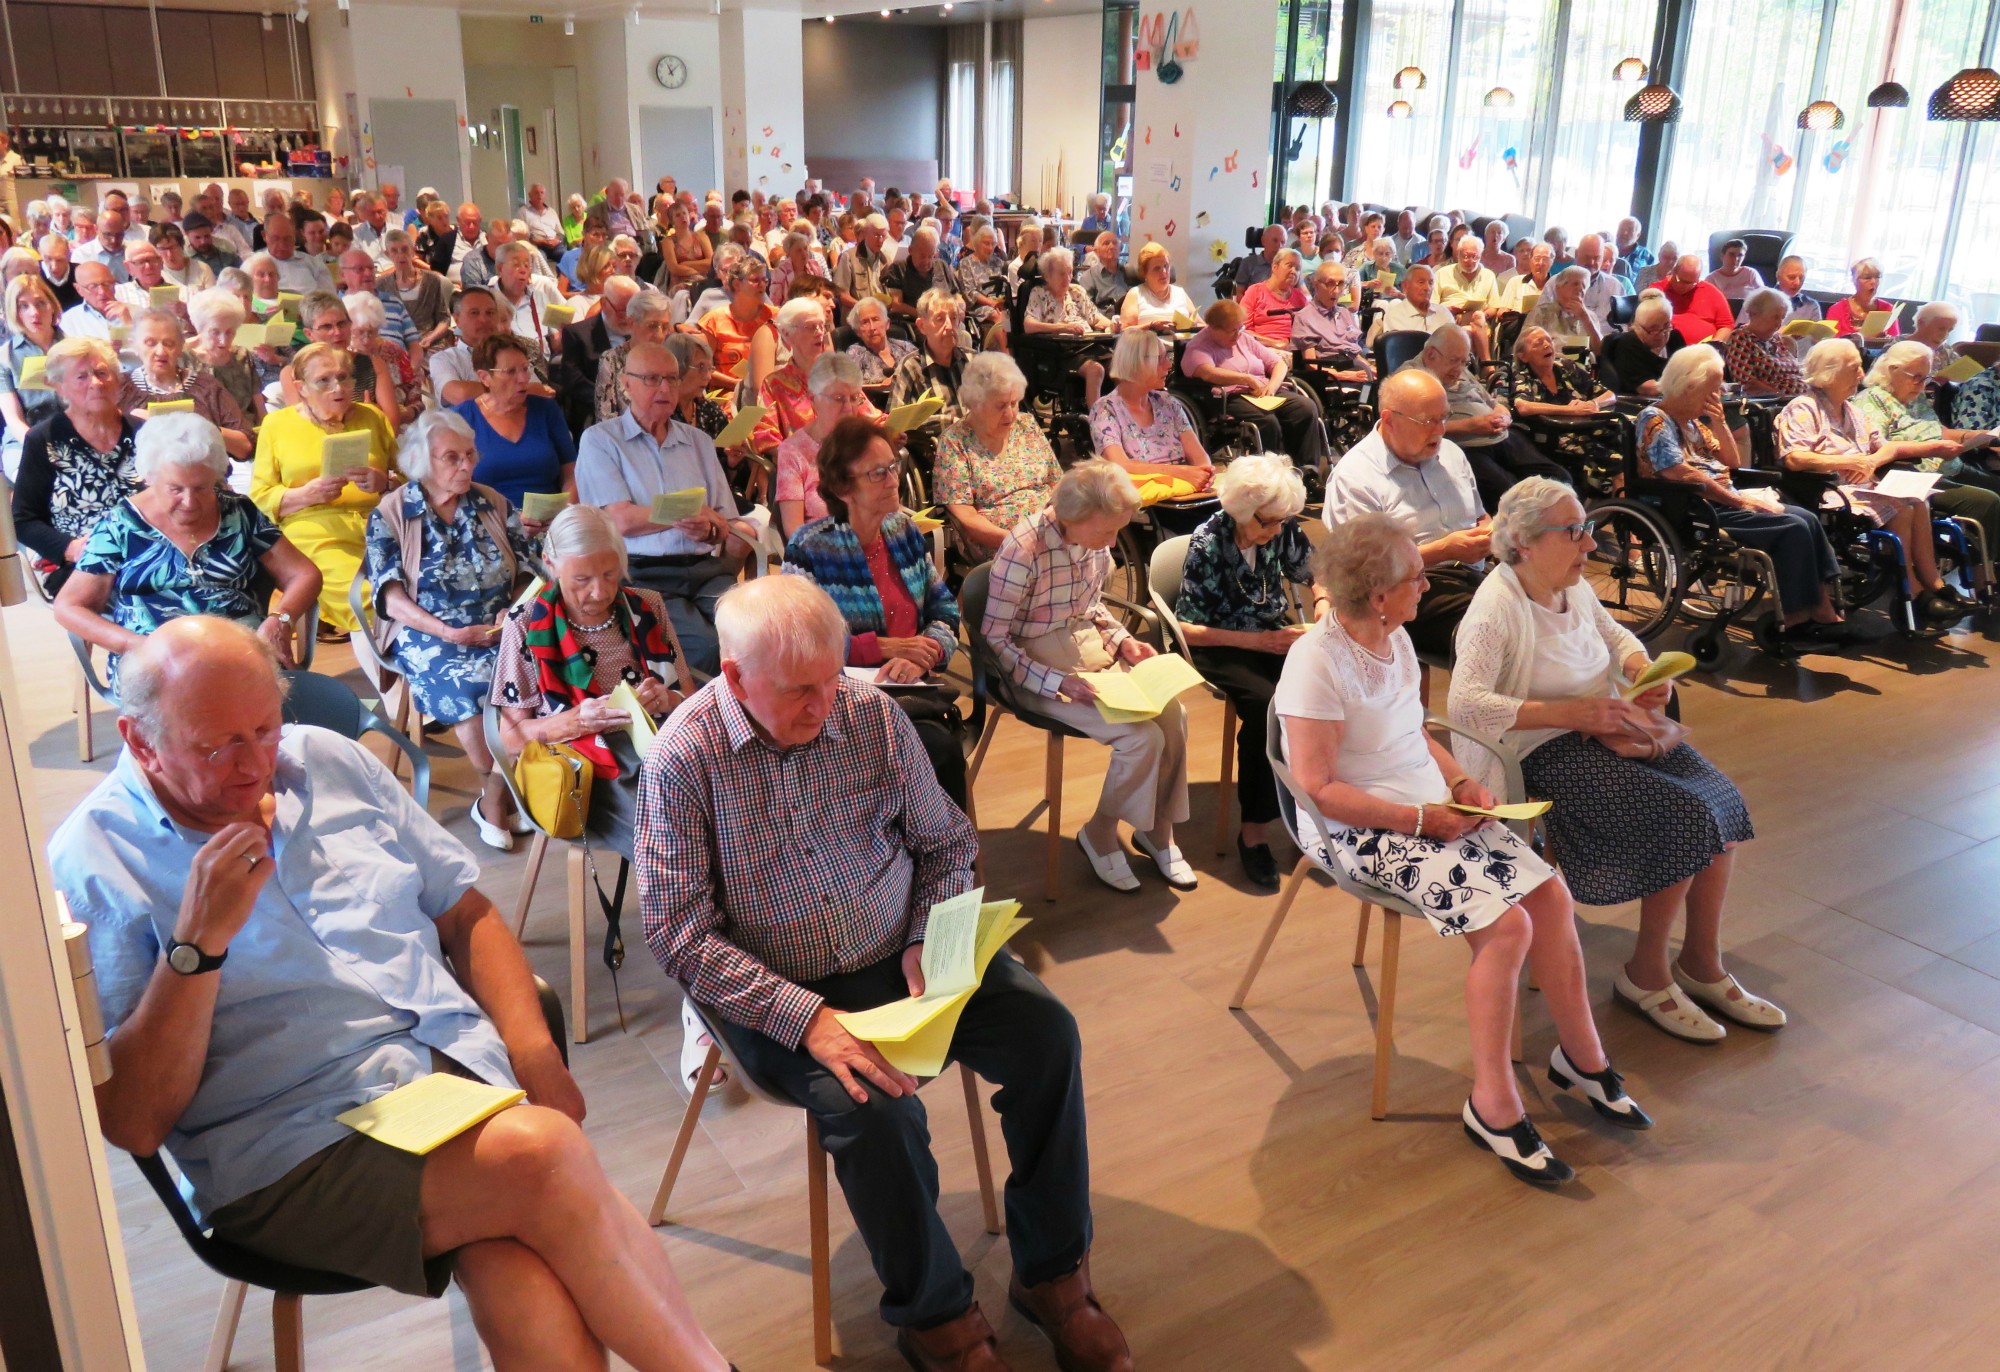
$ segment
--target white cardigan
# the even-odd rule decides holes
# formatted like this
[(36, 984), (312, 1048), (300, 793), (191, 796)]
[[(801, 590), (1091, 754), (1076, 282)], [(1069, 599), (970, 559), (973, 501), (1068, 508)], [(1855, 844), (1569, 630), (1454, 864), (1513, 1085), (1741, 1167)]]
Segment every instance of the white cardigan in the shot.
[[(1449, 718), (1453, 724), (1518, 747), (1519, 732), (1513, 726), (1532, 680), (1536, 634), (1530, 599), (1511, 566), (1502, 564), (1484, 578), (1455, 633), (1455, 654), (1449, 699)], [(1645, 654), (1644, 646), (1592, 598), (1593, 619), (1607, 651), (1606, 691), (1613, 679), (1622, 677), (1621, 665), (1634, 653)], [(1464, 738), (1454, 738), (1454, 753), (1465, 770), (1504, 803), (1504, 764), (1487, 749)], [(1580, 586), (1573, 593), (1589, 596), (1588, 588)]]

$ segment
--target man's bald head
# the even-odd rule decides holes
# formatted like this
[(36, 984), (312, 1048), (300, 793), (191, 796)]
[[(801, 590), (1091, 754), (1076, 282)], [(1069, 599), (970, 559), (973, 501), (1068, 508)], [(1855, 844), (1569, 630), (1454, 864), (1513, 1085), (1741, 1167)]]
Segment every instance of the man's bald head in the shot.
[(1444, 386), (1431, 372), (1419, 368), (1396, 372), (1381, 383), (1378, 401), (1382, 417), (1378, 427), (1388, 448), (1397, 459), (1413, 466), (1429, 461), (1439, 453), (1449, 409)]
[(1461, 377), (1471, 354), (1470, 336), (1464, 328), (1456, 324), (1447, 324), (1440, 327), (1430, 334), (1422, 353), (1422, 367), (1446, 385), (1454, 385)]

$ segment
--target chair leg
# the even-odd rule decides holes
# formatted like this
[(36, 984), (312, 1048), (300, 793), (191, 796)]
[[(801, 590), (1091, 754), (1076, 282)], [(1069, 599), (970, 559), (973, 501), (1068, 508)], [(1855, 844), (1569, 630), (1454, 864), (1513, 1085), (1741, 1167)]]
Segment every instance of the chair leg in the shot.
[(87, 763), (94, 761), (94, 742), (92, 730), (92, 691), (87, 675), (79, 664), (75, 690), (75, 708), (78, 749), (80, 761)]
[(1271, 919), (1230, 1002), (1230, 1009), (1241, 1009), (1291, 907), (1311, 870), (1312, 861), (1309, 857), (1301, 856), (1287, 880)]
[(1357, 968), (1365, 966), (1367, 943), (1372, 905), (1363, 901), (1360, 906), (1355, 948), (1352, 965)]
[(580, 847), (571, 845), (567, 859), (567, 889), (572, 1041), (584, 1045), (588, 1040), (586, 892), (586, 874), (584, 853)]
[[(536, 830), (528, 855), (526, 868), (521, 882), (515, 917), (515, 934), (517, 942), (523, 939), (526, 920), (549, 840), (546, 831)], [(394, 749), (398, 754), (401, 749)]]
[(648, 1216), (649, 1225), (656, 1227), (663, 1223), (673, 1190), (699, 1120), (699, 1115), (719, 1068), (721, 1053), (720, 1044), (711, 1043), (702, 1066)]
[(1004, 712), (996, 708), (989, 707), (985, 724), (968, 765), (968, 794), (976, 783), (992, 739), (996, 732)]
[[(409, 725), (413, 698), (405, 678), (397, 683), (401, 688), (395, 716), (395, 728), (409, 738), (421, 749), (422, 745), (421, 733), (412, 734)], [(403, 760), (400, 747), (389, 749), (389, 765), (392, 777), (396, 777)], [(386, 698), (383, 702), (386, 710)]]
[(1059, 898), (1060, 885), (1062, 788), (1063, 784), (1063, 736), (1051, 730), (1047, 735), (1045, 770), (1045, 796), (1047, 807), (1048, 834), (1046, 848), (1045, 901), (1054, 902)]
[(1513, 1018), (1510, 1049), (1511, 1061), (1518, 1065), (1524, 1061), (1523, 1045), (1524, 1017), (1524, 1010), (1517, 998), (1517, 1011)]
[(247, 1285), (239, 1281), (227, 1281), (224, 1287), (202, 1372), (225, 1372), (247, 1293)]
[(1235, 754), (1238, 723), (1234, 701), (1225, 697), (1222, 727), (1222, 736), (1217, 803), (1217, 817), (1215, 843), (1217, 856), (1225, 856), (1229, 850), (1228, 835), (1232, 811)]
[(304, 1372), (304, 1331), (302, 1313), (302, 1297), (296, 1294), (274, 1293), (272, 1311), (274, 1355), (277, 1372)]
[(1386, 1116), (1388, 1080), (1393, 1043), (1393, 1024), (1402, 918), (1397, 912), (1384, 908), (1382, 964), (1378, 994), (1378, 1019), (1371, 1117), (1379, 1121)]
[(815, 1362), (821, 1366), (831, 1365), (834, 1356), (831, 1314), (829, 1219), (828, 1212), (827, 1159), (821, 1145), (816, 1121), (808, 1114), (806, 1118), (806, 1143)]
[(961, 1063), (961, 1076), (968, 1112), (976, 1171), (979, 1182), (986, 1233), (997, 1235), (1003, 1232), (1001, 1216), (994, 1189), (988, 1141), (980, 1105), (977, 1078), (969, 1067)]

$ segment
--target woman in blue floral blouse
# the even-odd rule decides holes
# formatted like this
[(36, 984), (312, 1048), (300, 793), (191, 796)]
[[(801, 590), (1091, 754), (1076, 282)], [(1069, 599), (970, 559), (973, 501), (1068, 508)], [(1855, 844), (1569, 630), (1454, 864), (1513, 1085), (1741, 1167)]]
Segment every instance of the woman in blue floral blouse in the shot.
[[(1305, 488), (1296, 470), (1282, 454), (1260, 454), (1238, 458), (1216, 477), (1213, 488), (1223, 507), (1192, 534), (1175, 608), (1199, 671), (1234, 703), (1238, 719), (1238, 801), (1242, 819), (1237, 848), (1247, 876), (1255, 884), (1274, 890), (1279, 884), (1278, 868), (1265, 836), (1265, 826), (1278, 817), (1276, 785), (1266, 756), (1267, 713), (1286, 654), (1307, 626), (1292, 622), (1288, 584), (1311, 586), (1311, 547), (1296, 518), (1305, 503)], [(1314, 588), (1315, 618), (1325, 605), (1324, 592)]]
[[(143, 489), (111, 506), (94, 522), (74, 570), (56, 598), (54, 612), (61, 627), (110, 653), (109, 678), (115, 689), (118, 657), (168, 620), (185, 615), (216, 615), (249, 624), (270, 643), (283, 666), (293, 666), (294, 626), (319, 596), (321, 576), (314, 564), (248, 499), (221, 488), (230, 464), (220, 430), (200, 415), (175, 412), (147, 422), (137, 436), (134, 469)], [(268, 582), (281, 592), (275, 608), (270, 605)]]
[(385, 496), (368, 518), (365, 565), (375, 615), (374, 638), (386, 661), (402, 673), (423, 713), (452, 727), (484, 787), (471, 813), (482, 841), (503, 851), (512, 847), (512, 833), (529, 831), (526, 817), (514, 815), (508, 792), (484, 740), (482, 714), (499, 648), (499, 617), (511, 602), (529, 550), (517, 511), (496, 491), (471, 480), (479, 457), (473, 430), (464, 418), (450, 410), (431, 410), (405, 431), (398, 463), (411, 480)]

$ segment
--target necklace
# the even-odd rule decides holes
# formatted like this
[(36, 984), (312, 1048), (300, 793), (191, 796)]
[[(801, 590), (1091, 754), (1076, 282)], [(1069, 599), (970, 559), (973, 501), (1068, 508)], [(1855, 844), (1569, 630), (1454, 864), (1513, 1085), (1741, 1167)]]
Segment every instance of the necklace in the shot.
[(615, 609), (611, 616), (601, 623), (593, 625), (574, 624), (570, 626), (575, 633), (588, 634), (603, 632), (613, 627), (616, 622)]

